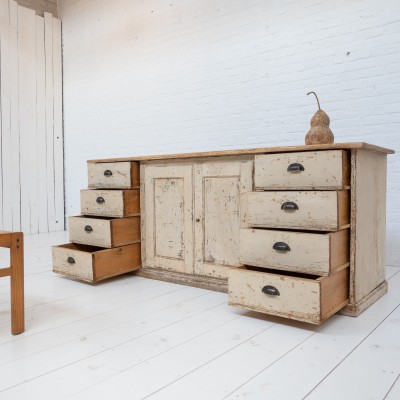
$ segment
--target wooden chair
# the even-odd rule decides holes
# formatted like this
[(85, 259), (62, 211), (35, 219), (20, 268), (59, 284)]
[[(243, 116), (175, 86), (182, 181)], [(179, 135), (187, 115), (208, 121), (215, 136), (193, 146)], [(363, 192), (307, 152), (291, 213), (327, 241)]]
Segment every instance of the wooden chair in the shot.
[(8, 232), (0, 231), (0, 247), (10, 248), (10, 267), (0, 269), (0, 277), (10, 276), (11, 294), (11, 316), (12, 334), (16, 335), (24, 332), (24, 262), (23, 239), (23, 232)]

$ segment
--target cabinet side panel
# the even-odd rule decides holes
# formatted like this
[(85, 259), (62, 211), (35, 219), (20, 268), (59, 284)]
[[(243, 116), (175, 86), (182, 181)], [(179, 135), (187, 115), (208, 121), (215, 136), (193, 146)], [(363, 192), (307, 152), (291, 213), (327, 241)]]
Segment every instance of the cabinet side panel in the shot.
[(124, 216), (128, 216), (138, 214), (140, 213), (140, 193), (139, 189), (133, 189), (129, 190), (124, 190)]
[(140, 241), (140, 216), (131, 217), (114, 219), (111, 221), (112, 233), (112, 247), (121, 246)]
[(352, 211), (353, 215), (352, 222), (352, 248), (354, 264), (352, 268), (352, 294), (351, 301), (356, 304), (377, 287), (384, 282), (385, 278), (384, 270), (385, 256), (386, 224), (386, 155), (381, 153), (358, 150), (355, 155), (355, 162), (353, 166), (357, 170), (353, 173), (352, 192)]
[(93, 253), (94, 261), (94, 267), (95, 281), (118, 275), (130, 271), (137, 270), (141, 265), (141, 252), (140, 243), (119, 247), (98, 251)]
[(321, 280), (321, 320), (325, 320), (342, 308), (347, 304), (349, 295), (348, 284), (348, 267), (337, 272), (332, 274), (326, 279)]

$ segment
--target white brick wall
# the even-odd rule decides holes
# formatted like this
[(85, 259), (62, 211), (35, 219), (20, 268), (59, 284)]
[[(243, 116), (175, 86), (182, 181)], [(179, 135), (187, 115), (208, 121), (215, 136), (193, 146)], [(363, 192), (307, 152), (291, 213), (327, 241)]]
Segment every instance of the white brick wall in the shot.
[[(168, 0), (58, 0), (63, 23), (66, 198), (66, 215), (79, 214), (79, 190), (87, 185), (85, 160), (95, 158), (297, 144), (302, 144), (316, 105), (314, 99), (305, 95), (314, 89), (319, 95), (322, 107), (331, 117), (331, 125), (336, 141), (364, 141), (400, 150), (400, 2), (396, 0), (301, 0)], [(388, 264), (400, 266), (400, 154), (388, 158), (388, 216), (387, 220)]]

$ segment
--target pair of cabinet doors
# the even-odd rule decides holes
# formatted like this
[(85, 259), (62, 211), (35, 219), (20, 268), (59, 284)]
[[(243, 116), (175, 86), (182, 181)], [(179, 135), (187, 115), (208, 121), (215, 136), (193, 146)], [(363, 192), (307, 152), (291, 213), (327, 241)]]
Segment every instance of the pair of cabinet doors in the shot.
[(159, 164), (142, 164), (142, 213), (143, 266), (190, 274), (213, 276), (223, 278), (227, 277), (227, 266), (239, 266), (239, 229), (247, 226), (244, 205), (245, 198), (243, 194), (252, 190), (252, 180), (253, 162), (250, 158), (231, 161), (207, 161), (195, 163), (175, 162)]

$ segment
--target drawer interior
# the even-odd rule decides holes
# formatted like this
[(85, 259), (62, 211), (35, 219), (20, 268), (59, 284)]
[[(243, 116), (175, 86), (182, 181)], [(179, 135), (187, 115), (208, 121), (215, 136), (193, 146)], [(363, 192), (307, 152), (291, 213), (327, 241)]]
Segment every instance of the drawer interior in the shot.
[(247, 271), (258, 272), (266, 274), (272, 274), (276, 275), (287, 276), (297, 278), (311, 280), (319, 281), (324, 278), (323, 277), (316, 275), (287, 271), (283, 270), (279, 270), (268, 268), (258, 267), (245, 265), (247, 266), (241, 266), (236, 269), (238, 270)]
[(104, 250), (104, 248), (95, 246), (81, 244), (73, 243), (66, 243), (68, 244), (64, 244), (56, 246), (56, 247), (79, 251), (88, 253), (92, 253)]

